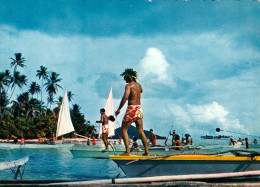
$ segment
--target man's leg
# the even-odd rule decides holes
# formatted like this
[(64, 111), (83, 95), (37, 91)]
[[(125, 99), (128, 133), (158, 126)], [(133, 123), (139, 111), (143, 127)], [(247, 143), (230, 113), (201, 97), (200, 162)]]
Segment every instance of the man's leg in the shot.
[(144, 133), (143, 128), (143, 123), (142, 119), (138, 119), (140, 120), (135, 121), (136, 127), (138, 132), (141, 137), (142, 142), (145, 149), (145, 151), (144, 155), (149, 155), (148, 147), (147, 143), (147, 139)]
[(105, 149), (101, 151), (108, 151), (107, 137), (105, 133), (102, 133), (102, 139), (105, 146)]
[(122, 131), (123, 139), (125, 146), (126, 152), (120, 155), (125, 156), (130, 155), (129, 141), (128, 132), (127, 133), (129, 126), (130, 126), (132, 122), (123, 122), (125, 121), (122, 122), (121, 131)]
[(108, 149), (109, 144), (108, 139), (108, 134), (106, 132), (105, 136), (105, 140), (104, 138), (105, 142), (105, 144), (107, 151)]

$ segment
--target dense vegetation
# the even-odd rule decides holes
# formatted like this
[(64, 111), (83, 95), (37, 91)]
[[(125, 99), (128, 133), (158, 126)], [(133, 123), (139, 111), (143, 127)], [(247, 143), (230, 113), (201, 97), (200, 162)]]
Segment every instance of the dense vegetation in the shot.
[[(54, 134), (55, 136), (59, 110), (63, 98), (57, 95), (58, 90), (62, 88), (61, 84), (62, 80), (59, 74), (55, 72), (48, 71), (46, 67), (42, 66), (35, 72), (36, 80), (40, 80), (40, 85), (36, 81), (28, 82), (27, 77), (17, 70), (19, 69), (26, 68), (26, 61), (21, 53), (15, 53), (14, 58), (10, 58), (10, 62), (11, 68), (7, 70), (0, 72), (0, 138), (11, 138), (11, 135), (15, 135), (19, 138), (24, 137), (28, 139), (42, 137), (50, 137)], [(95, 127), (85, 120), (85, 116), (80, 111), (80, 106), (76, 104), (73, 104), (70, 110), (73, 124), (76, 132), (85, 136), (89, 136), (95, 131)], [(71, 91), (68, 91), (67, 93), (70, 104), (73, 99), (73, 95)], [(13, 93), (18, 93), (15, 101), (11, 99), (15, 97)], [(75, 136), (71, 133), (63, 137), (70, 137)], [(42, 96), (47, 96), (46, 105)]]

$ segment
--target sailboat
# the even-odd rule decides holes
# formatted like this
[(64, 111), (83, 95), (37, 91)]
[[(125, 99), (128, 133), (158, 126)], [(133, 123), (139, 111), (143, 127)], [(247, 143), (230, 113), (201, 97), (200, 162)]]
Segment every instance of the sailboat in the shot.
[[(102, 154), (100, 150), (101, 150), (102, 147), (98, 146), (95, 146), (95, 150), (94, 147), (83, 150), (81, 149), (74, 149), (70, 150), (74, 157), (77, 158), (91, 158), (96, 157), (101, 158), (106, 157), (107, 159), (109, 155), (114, 154), (114, 152), (112, 151), (110, 151), (103, 153)], [(113, 98), (112, 89), (111, 87), (106, 104), (104, 108), (107, 116), (113, 116), (114, 114), (114, 105)], [(108, 137), (111, 137), (115, 135), (115, 122), (110, 120), (108, 122), (108, 126), (109, 130)], [(102, 124), (100, 124), (98, 138), (101, 138), (102, 132)], [(96, 149), (100, 149), (99, 151)], [(121, 151), (122, 153), (124, 152), (122, 151)]]
[(65, 88), (65, 91), (62, 103), (60, 107), (59, 115), (58, 120), (56, 134), (56, 139), (61, 136), (69, 133), (75, 131), (74, 127), (71, 120), (70, 112), (69, 107), (69, 103), (67, 94), (67, 90)]

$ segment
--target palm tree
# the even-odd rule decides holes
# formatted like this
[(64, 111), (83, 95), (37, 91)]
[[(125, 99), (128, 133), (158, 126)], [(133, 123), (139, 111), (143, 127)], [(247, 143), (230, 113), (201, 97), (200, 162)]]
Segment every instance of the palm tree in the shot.
[(40, 114), (41, 107), (41, 103), (36, 99), (35, 98), (31, 98), (28, 103), (28, 117), (35, 117), (39, 115), (37, 114)]
[[(13, 94), (16, 86), (19, 86), (17, 87), (21, 88), (25, 85), (27, 84), (27, 79), (25, 75), (20, 74), (20, 72), (16, 71), (13, 76), (12, 78), (11, 76), (11, 87), (12, 91), (10, 96), (8, 100), (8, 104), (9, 104)], [(1, 119), (3, 119), (6, 108), (7, 107), (5, 107), (1, 116)]]
[(0, 93), (1, 93), (3, 89), (4, 91), (5, 86), (9, 85), (8, 84), (7, 78), (4, 72), (1, 72), (0, 75)]
[(47, 103), (49, 103), (46, 105), (50, 104), (50, 109), (51, 111), (51, 106), (54, 102), (54, 96), (49, 94), (47, 99)]
[(54, 102), (58, 105), (59, 108), (61, 106), (63, 99), (62, 95), (61, 97), (60, 95), (58, 98), (58, 101)]
[(49, 102), (52, 97), (53, 100), (54, 95), (56, 95), (58, 91), (58, 88), (63, 88), (57, 83), (61, 82), (62, 79), (57, 77), (59, 77), (59, 74), (55, 72), (50, 72), (49, 76), (46, 83), (43, 85), (46, 86), (46, 91), (48, 92), (49, 98)]
[(68, 91), (67, 94), (69, 102), (71, 102), (73, 99), (74, 94), (70, 91)]
[[(11, 79), (10, 71), (8, 70), (4, 71), (6, 72), (0, 72), (0, 92), (3, 90), (5, 90), (7, 93), (8, 91), (8, 88), (11, 82), (12, 77)], [(5, 89), (6, 87), (7, 89)]]
[[(46, 67), (42, 66), (40, 66), (40, 70), (37, 70), (37, 72), (36, 76), (40, 79), (42, 79), (41, 94), (41, 104), (42, 102), (42, 94), (43, 84), (43, 80), (46, 80), (48, 77), (48, 72)], [(42, 109), (41, 112), (42, 114)]]
[(8, 104), (8, 100), (7, 93), (5, 91), (1, 91), (0, 94), (0, 112), (2, 115), (5, 108)]
[(29, 89), (29, 92), (31, 95), (33, 99), (33, 95), (39, 93), (40, 91), (40, 87), (36, 82), (32, 82)]
[(9, 100), (10, 100), (14, 92), (16, 86), (19, 86), (17, 87), (21, 88), (25, 85), (27, 85), (27, 79), (25, 75), (20, 74), (20, 72), (16, 71), (14, 74), (13, 78), (12, 76), (11, 84), (12, 92)]
[(77, 114), (81, 114), (80, 109), (81, 111), (81, 107), (77, 104), (74, 104), (72, 107), (72, 108), (71, 112)]
[(22, 57), (22, 53), (15, 53), (15, 58), (12, 58), (11, 56), (12, 62), (11, 63), (11, 67), (15, 66), (14, 67), (14, 72), (12, 73), (15, 73), (17, 69), (18, 66), (23, 67), (26, 65), (24, 64), (26, 60), (24, 59), (26, 58)]

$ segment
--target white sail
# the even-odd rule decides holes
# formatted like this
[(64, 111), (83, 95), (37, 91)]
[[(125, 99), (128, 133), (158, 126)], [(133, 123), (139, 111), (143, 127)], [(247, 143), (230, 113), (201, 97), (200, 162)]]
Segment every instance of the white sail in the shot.
[(65, 91), (62, 103), (60, 107), (59, 116), (58, 121), (56, 134), (56, 138), (62, 135), (75, 131), (74, 127), (71, 120), (69, 107), (69, 103), (67, 95), (67, 90), (65, 90)]
[[(114, 106), (113, 101), (112, 88), (111, 88), (107, 101), (105, 107), (105, 109), (107, 116), (113, 115), (114, 117)], [(114, 128), (115, 124), (116, 123), (109, 120), (108, 123), (109, 128), (109, 132), (108, 137), (111, 137), (115, 135)]]
[[(105, 108), (105, 112), (107, 116), (113, 115), (114, 117), (114, 105), (113, 101), (112, 88), (111, 88), (106, 104), (104, 110)], [(108, 120), (108, 124), (109, 132), (108, 137), (111, 137), (115, 135), (115, 122), (109, 121)], [(102, 132), (102, 124), (100, 124), (99, 131), (99, 137), (101, 136)]]

